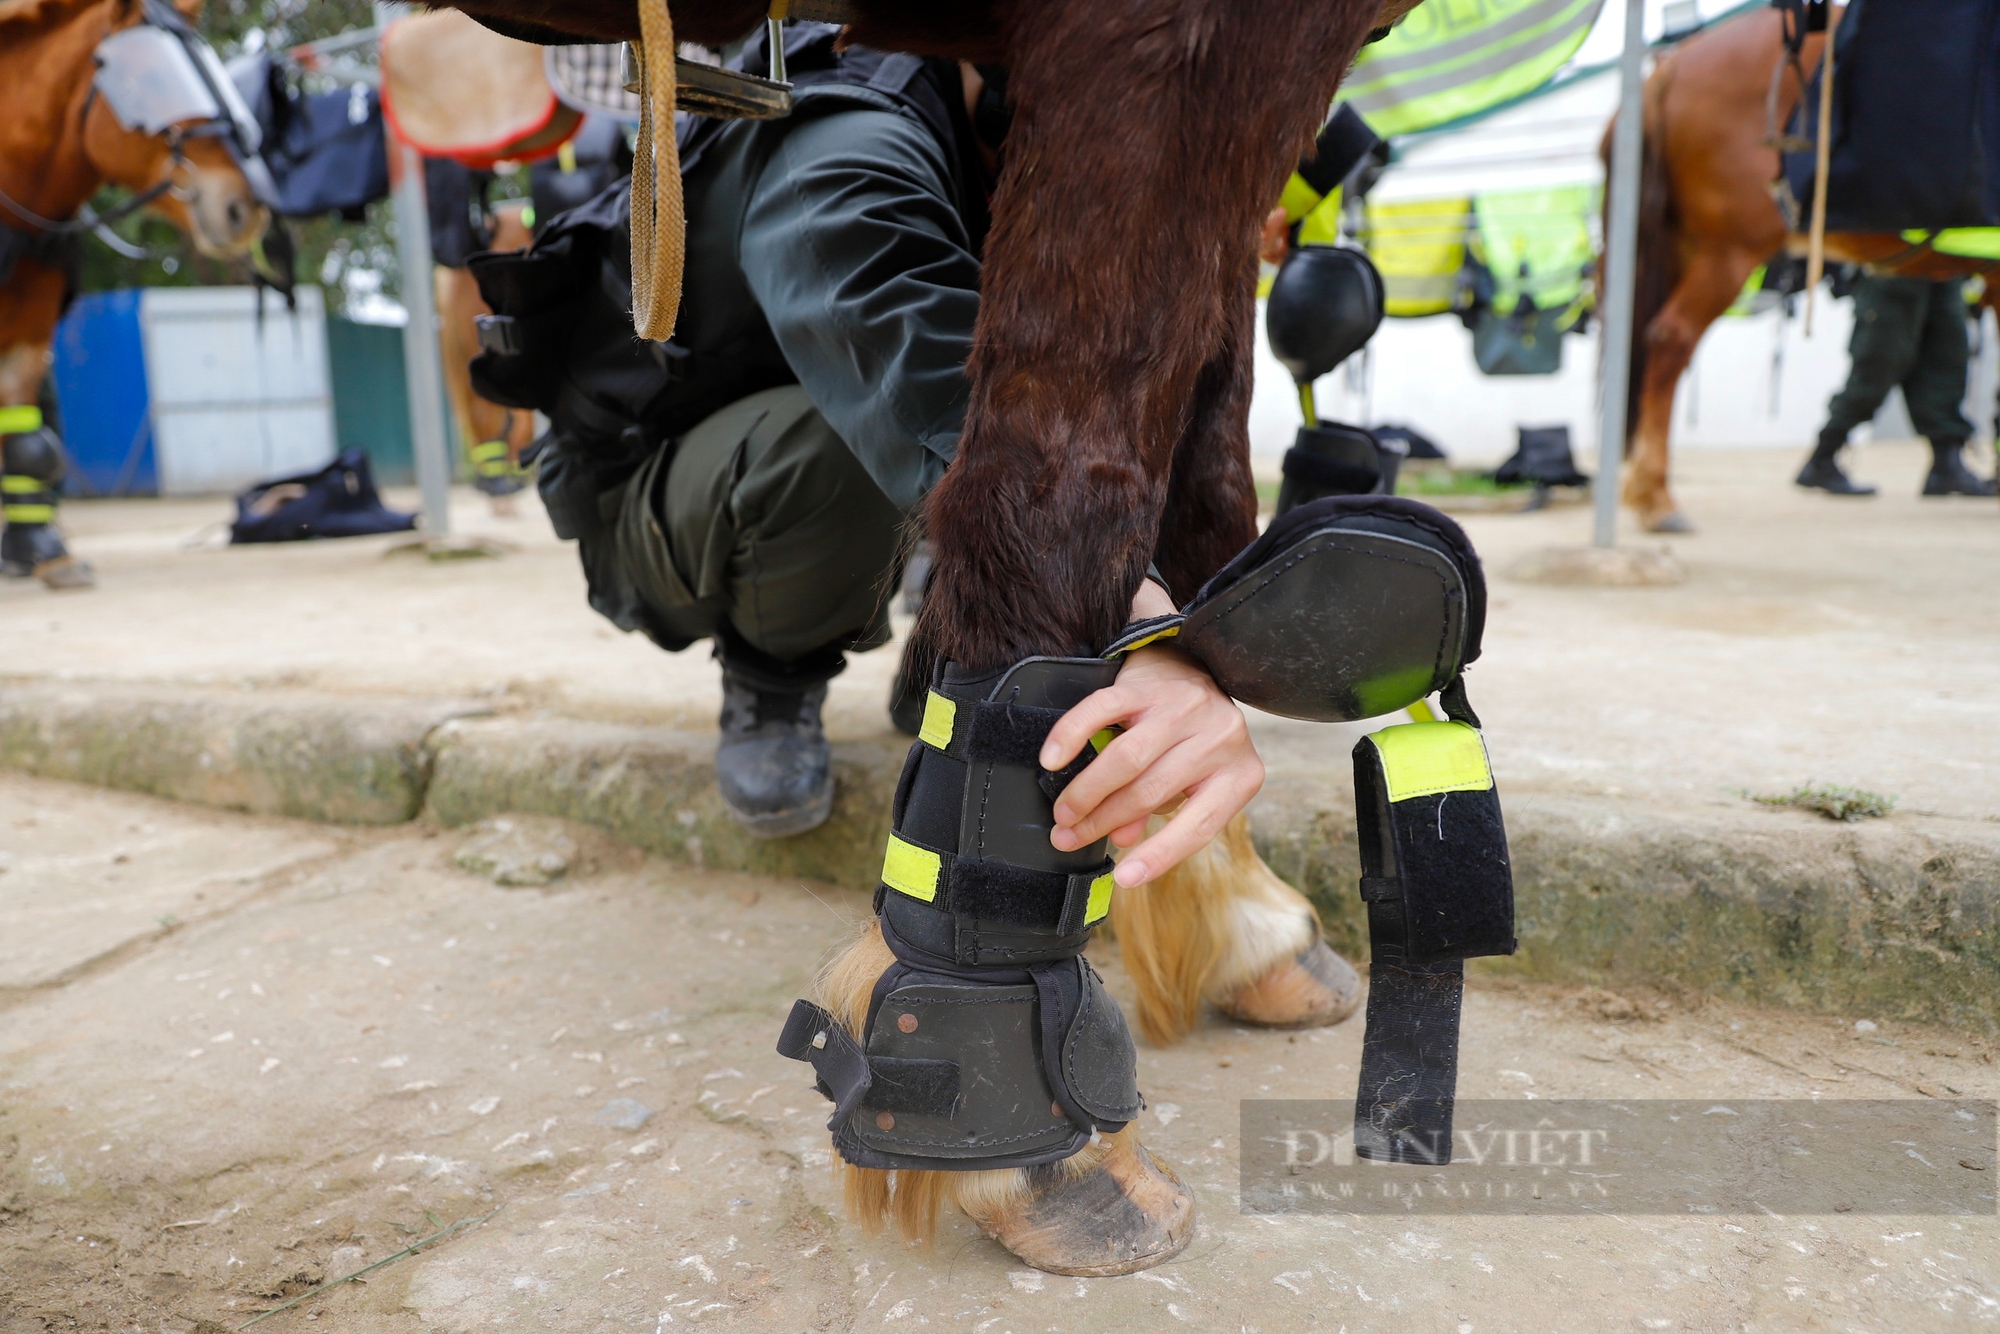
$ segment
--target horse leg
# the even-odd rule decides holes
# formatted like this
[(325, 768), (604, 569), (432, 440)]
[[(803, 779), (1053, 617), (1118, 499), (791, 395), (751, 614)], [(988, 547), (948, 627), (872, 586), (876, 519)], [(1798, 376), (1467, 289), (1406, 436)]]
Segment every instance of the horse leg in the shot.
[(1729, 308), (1762, 257), (1737, 247), (1702, 250), (1688, 259), (1668, 301), (1643, 332), (1647, 345), (1635, 434), (1623, 489), (1624, 502), (1635, 510), (1646, 531), (1665, 533), (1694, 531), (1672, 496), (1669, 487), (1669, 440), (1675, 391), (1706, 329)]
[[(1308, 139), (1375, 14), (1362, 0), (1288, 0), (1248, 7), (1217, 0), (1157, 0), (1121, 7), (1024, 0), (1008, 13), (1010, 87), (1016, 105), (986, 253), (967, 422), (956, 460), (927, 503), (937, 563), (919, 631), (965, 680), (1021, 669), (1031, 657), (1093, 658), (1127, 621), (1134, 592), (1157, 545), (1174, 455), (1190, 427), (1202, 372), (1243, 317), (1260, 220)], [(1167, 1260), (1192, 1238), (1193, 1198), (1172, 1173), (1147, 1155), (1131, 1124), (1044, 1166), (955, 1173), (851, 1168), (849, 1197), (864, 1222), (894, 1219), (906, 1233), (925, 1234), (937, 1203), (951, 1197), (1015, 1254), (1040, 1269), (1083, 1274), (1130, 1272)], [(850, 1034), (885, 969), (912, 964), (905, 931), (928, 929), (903, 892), (885, 896), (895, 952), (864, 939), (835, 965), (828, 1000), (844, 1000)], [(1240, 511), (1216, 548), (1231, 553), (1245, 541)], [(931, 755), (919, 748), (913, 785), (930, 783)], [(889, 1136), (905, 1131), (887, 1112), (875, 1122)]]
[[(1209, 846), (1155, 881), (1114, 895), (1110, 920), (1137, 994), (1136, 1017), (1140, 1031), (1153, 1045), (1172, 1045), (1191, 1031), (1204, 999), (1242, 1022), (1284, 1027), (1330, 1024), (1346, 1018), (1359, 1002), (1359, 978), (1320, 938), (1319, 918), (1310, 903), (1264, 864), (1252, 845), (1248, 814), (1238, 814)], [(1221, 348), (1199, 378), (1188, 430), (1176, 450), (1155, 562), (1181, 604), (1256, 536), (1256, 497), (1249, 462), (1247, 422), (1255, 338), (1254, 271), (1246, 268), (1242, 295), (1236, 300)]]

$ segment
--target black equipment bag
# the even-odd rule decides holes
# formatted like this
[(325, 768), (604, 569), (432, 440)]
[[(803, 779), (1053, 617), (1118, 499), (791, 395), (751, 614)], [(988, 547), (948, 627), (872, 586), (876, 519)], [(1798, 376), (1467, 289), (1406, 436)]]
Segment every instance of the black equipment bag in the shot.
[(416, 516), (387, 509), (376, 488), (366, 452), (353, 448), (322, 469), (259, 483), (235, 497), (237, 516), (231, 527), (231, 544), (361, 536), (411, 530), (416, 526)]

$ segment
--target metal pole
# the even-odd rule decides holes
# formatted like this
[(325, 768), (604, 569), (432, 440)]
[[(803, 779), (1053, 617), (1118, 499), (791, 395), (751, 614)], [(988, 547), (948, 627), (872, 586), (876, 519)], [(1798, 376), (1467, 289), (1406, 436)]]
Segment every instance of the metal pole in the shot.
[[(414, 463), (422, 494), (423, 526), (432, 538), (449, 534), (449, 490), (452, 478), (452, 457), (446, 437), (441, 353), (438, 345), (431, 244), (423, 160), (415, 148), (400, 141), (385, 123), (392, 164), (392, 194), (403, 302), (409, 318), (404, 331), (404, 357)], [(413, 11), (411, 5), (378, 1), (372, 8), (378, 33), (392, 21)]]
[(1621, 467), (1626, 443), (1626, 422), (1633, 327), (1643, 123), (1644, 0), (1626, 0), (1625, 38), (1620, 66), (1621, 90), (1607, 190), (1610, 200), (1602, 313), (1604, 321), (1599, 464), (1593, 490), (1595, 546), (1614, 547)]

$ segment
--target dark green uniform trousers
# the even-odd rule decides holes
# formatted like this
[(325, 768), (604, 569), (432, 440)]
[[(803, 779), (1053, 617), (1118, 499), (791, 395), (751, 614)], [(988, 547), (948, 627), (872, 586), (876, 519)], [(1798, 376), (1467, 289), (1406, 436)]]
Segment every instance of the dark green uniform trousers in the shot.
[(845, 651), (878, 647), (889, 640), (888, 602), (900, 551), (903, 517), (799, 387), (791, 386), (757, 393), (718, 411), (650, 457), (625, 484), (599, 502), (611, 525), (607, 556), (592, 576), (617, 581), (643, 609), (642, 622), (655, 639), (670, 647), (712, 637), (731, 667), (776, 686), (828, 678), (840, 669)]
[(1910, 418), (1917, 432), (1939, 446), (1960, 446), (1973, 432), (1960, 409), (1967, 387), (1969, 348), (1961, 280), (1932, 281), (1908, 278), (1865, 276), (1855, 282), (1853, 294), (1855, 320), (1850, 341), (1851, 371), (1845, 386), (1829, 402), (1829, 419), (1823, 438), (1844, 439), (1855, 426), (1872, 419), (1893, 387), (1901, 386)]

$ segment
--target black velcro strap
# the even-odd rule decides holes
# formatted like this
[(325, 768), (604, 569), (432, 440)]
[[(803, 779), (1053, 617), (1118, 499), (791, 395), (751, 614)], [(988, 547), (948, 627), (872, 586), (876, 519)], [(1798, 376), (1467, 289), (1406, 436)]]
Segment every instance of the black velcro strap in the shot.
[(1360, 896), (1364, 902), (1392, 902), (1401, 900), (1403, 896), (1402, 882), (1399, 878), (1363, 876), (1360, 881)]
[(836, 1105), (827, 1129), (837, 1132), (869, 1093), (873, 1077), (869, 1062), (861, 1047), (827, 1010), (802, 999), (795, 1002), (777, 1042), (777, 1053), (790, 1059), (810, 1062), (818, 1076), (818, 1090)]
[(1051, 732), (1067, 710), (1004, 704), (988, 700), (970, 706), (971, 716), (969, 725), (961, 729), (963, 741), (954, 736), (954, 747), (962, 758), (976, 762), (1012, 764), (1030, 768), (1039, 768), (1039, 753)]
[(930, 1058), (875, 1056), (868, 1059), (872, 1080), (862, 1102), (863, 1107), (892, 1112), (949, 1117), (955, 1113), (961, 1092), (960, 1065), (954, 1061)]
[(1285, 454), (1281, 470), (1285, 477), (1297, 482), (1346, 494), (1358, 495), (1370, 492), (1380, 480), (1379, 469), (1366, 468), (1329, 458), (1293, 447)]
[[(1109, 877), (1116, 863), (1108, 859), (1095, 869), (1073, 874), (1035, 870), (992, 859), (980, 860), (958, 857), (951, 862), (947, 876), (948, 888), (939, 894), (938, 904), (955, 915), (1022, 927), (1050, 930), (1061, 936), (1074, 935), (1103, 917), (1103, 911), (1091, 914), (1093, 886)], [(1101, 907), (1109, 907), (1108, 882), (1101, 895)]]
[(1372, 962), (1355, 1117), (1355, 1152), (1371, 1160), (1441, 1166), (1451, 1161), (1463, 980), (1462, 961), (1407, 966), (1392, 964), (1377, 955)]

